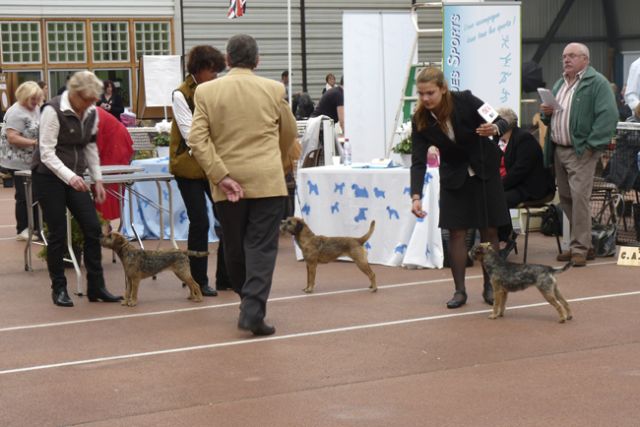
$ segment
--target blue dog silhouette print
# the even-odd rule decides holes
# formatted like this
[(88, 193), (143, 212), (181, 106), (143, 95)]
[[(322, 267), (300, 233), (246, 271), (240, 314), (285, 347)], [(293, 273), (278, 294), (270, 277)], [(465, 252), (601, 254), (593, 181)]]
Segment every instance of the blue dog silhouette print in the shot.
[(186, 221), (187, 221), (188, 218), (185, 210), (184, 210), (180, 212), (179, 217), (179, 223), (182, 224)]
[(394, 217), (399, 220), (399, 216), (398, 211), (394, 209), (389, 206), (387, 206), (386, 209), (388, 211), (389, 219), (393, 219)]
[(330, 208), (331, 208), (331, 212), (332, 214), (339, 213), (339, 202), (336, 201)]
[(404, 187), (403, 191), (403, 195), (405, 194), (409, 195), (410, 193), (410, 187)]
[(366, 188), (364, 187), (360, 187), (356, 184), (354, 183), (351, 187), (354, 191), (354, 196), (357, 198), (369, 198), (368, 192)]
[(399, 244), (401, 245), (397, 245), (394, 249), (394, 253), (402, 254), (406, 251), (407, 247), (407, 245), (405, 244)]
[(339, 192), (341, 196), (342, 195), (344, 194), (345, 182), (340, 182), (342, 183), (335, 183), (334, 186), (334, 193), (335, 193)]
[(385, 191), (378, 188), (379, 187), (374, 187), (374, 194), (375, 198), (386, 198), (385, 195)]
[(366, 211), (369, 209), (367, 208), (359, 208), (359, 210), (358, 214), (354, 219), (355, 222), (365, 221), (367, 220), (366, 215)]
[(433, 179), (433, 175), (431, 173), (427, 172), (426, 172), (425, 176), (424, 181), (425, 184), (429, 184), (432, 179)]
[(312, 183), (309, 179), (307, 182), (309, 189), (309, 193), (310, 195), (316, 193), (314, 194), (319, 195), (318, 186), (319, 185)]
[(310, 212), (310, 208), (311, 209), (309, 205), (305, 203), (303, 207), (301, 208), (301, 212), (306, 215), (309, 216)]
[(364, 244), (364, 248), (368, 251), (372, 250), (371, 249), (371, 246), (369, 242), (368, 241)]

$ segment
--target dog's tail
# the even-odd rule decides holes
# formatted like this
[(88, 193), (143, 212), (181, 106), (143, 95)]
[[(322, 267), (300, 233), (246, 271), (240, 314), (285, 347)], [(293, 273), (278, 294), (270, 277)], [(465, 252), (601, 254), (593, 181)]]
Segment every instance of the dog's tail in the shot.
[(198, 251), (186, 250), (185, 252), (187, 256), (194, 257), (206, 257), (210, 254), (209, 253), (208, 251)]
[(573, 261), (569, 261), (562, 267), (558, 268), (554, 268), (553, 271), (554, 274), (558, 274), (563, 272), (567, 270), (574, 265)]
[(369, 239), (373, 232), (375, 228), (375, 220), (371, 222), (370, 227), (367, 233), (361, 237), (356, 239), (357, 240), (361, 246), (362, 245)]

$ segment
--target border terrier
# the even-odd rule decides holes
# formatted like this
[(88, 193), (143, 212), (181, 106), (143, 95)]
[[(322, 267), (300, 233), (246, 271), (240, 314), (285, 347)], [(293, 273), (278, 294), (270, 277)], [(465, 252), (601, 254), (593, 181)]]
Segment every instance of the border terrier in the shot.
[(341, 256), (349, 256), (357, 266), (370, 280), (369, 289), (373, 292), (377, 291), (375, 274), (370, 267), (367, 258), (367, 252), (363, 246), (373, 233), (376, 221), (372, 221), (368, 232), (360, 238), (348, 237), (328, 237), (314, 234), (302, 218), (294, 217), (289, 217), (281, 223), (281, 230), (288, 232), (293, 235), (303, 254), (307, 269), (307, 286), (302, 290), (307, 293), (312, 293), (314, 289), (317, 264), (334, 261)]
[(474, 246), (469, 252), (469, 257), (480, 261), (489, 275), (494, 294), (493, 310), (489, 318), (494, 320), (498, 317), (503, 317), (508, 293), (523, 290), (531, 286), (535, 286), (543, 296), (559, 313), (561, 323), (572, 319), (572, 314), (568, 304), (558, 289), (555, 275), (565, 271), (573, 265), (571, 261), (559, 268), (537, 264), (520, 264), (509, 262), (501, 258), (492, 247), (490, 243), (481, 243)]
[(126, 290), (122, 304), (131, 307), (136, 306), (139, 284), (142, 279), (153, 276), (166, 269), (172, 270), (191, 290), (188, 299), (198, 302), (202, 302), (203, 298), (200, 287), (191, 275), (190, 270), (189, 256), (203, 257), (207, 256), (209, 252), (184, 251), (175, 249), (165, 250), (144, 250), (136, 248), (121, 234), (117, 232), (112, 232), (101, 238), (100, 242), (103, 247), (111, 249), (118, 255), (124, 268), (126, 285)]

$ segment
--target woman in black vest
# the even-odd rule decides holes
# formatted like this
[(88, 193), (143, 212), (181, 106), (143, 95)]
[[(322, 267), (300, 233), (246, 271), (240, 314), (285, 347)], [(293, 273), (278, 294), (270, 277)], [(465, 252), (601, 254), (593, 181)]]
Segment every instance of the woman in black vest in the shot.
[[(218, 73), (226, 68), (225, 59), (221, 52), (207, 44), (192, 47), (189, 53), (187, 67), (189, 74), (185, 80), (173, 93), (173, 116), (170, 145), (170, 172), (174, 175), (186, 208), (189, 221), (188, 240), (188, 249), (195, 251), (208, 251), (209, 220), (206, 202), (207, 198), (213, 203), (209, 182), (204, 172), (190, 152), (188, 144), (188, 136), (191, 126), (193, 112), (195, 107), (193, 99), (197, 85), (215, 79)], [(221, 226), (215, 228), (219, 240), (216, 275), (216, 289), (210, 288), (208, 276), (208, 259), (201, 257), (190, 257), (190, 267), (193, 278), (199, 285), (204, 296), (217, 296), (217, 290), (225, 290), (231, 288), (225, 265)]]
[(36, 198), (41, 205), (48, 230), (47, 264), (52, 284), (52, 298), (55, 305), (67, 307), (74, 306), (67, 292), (63, 260), (66, 236), (66, 209), (68, 208), (79, 224), (84, 235), (84, 261), (87, 273), (87, 294), (89, 301), (115, 302), (123, 299), (109, 293), (105, 287), (101, 258), (100, 236), (101, 228), (93, 201), (89, 193), (90, 188), (83, 178), (84, 171), (88, 168), (95, 185), (94, 196), (98, 203), (104, 202), (105, 196), (99, 164), (99, 158), (95, 138), (98, 122), (95, 105), (103, 90), (102, 82), (90, 71), (82, 71), (74, 74), (68, 81), (67, 90), (47, 103), (42, 111), (39, 140), (32, 162), (32, 179)]

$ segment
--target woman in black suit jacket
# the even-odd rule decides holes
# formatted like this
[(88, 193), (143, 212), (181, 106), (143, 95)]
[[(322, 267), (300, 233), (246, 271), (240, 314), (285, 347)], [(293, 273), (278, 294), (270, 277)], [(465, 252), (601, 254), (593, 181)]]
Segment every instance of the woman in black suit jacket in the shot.
[[(504, 172), (501, 171), (503, 187), (508, 208), (514, 208), (522, 202), (541, 199), (555, 192), (555, 186), (554, 179), (549, 168), (545, 168), (543, 162), (543, 152), (537, 140), (529, 133), (518, 127), (518, 118), (514, 110), (504, 108), (497, 111), (507, 122), (508, 126), (507, 130), (500, 139), (501, 144), (507, 143), (504, 149)], [(502, 254), (505, 258), (515, 245), (515, 237), (511, 224), (499, 229), (500, 241), (508, 242)]]
[[(442, 71), (429, 66), (421, 71), (416, 80), (419, 102), (412, 121), (412, 155), (411, 178), (412, 212), (418, 217), (425, 217), (421, 201), (428, 147), (433, 145), (439, 149), (441, 158), (440, 171), (440, 210), (439, 227), (450, 230), (449, 257), (455, 288), (454, 297), (446, 303), (448, 308), (458, 308), (466, 303), (465, 275), (467, 252), (465, 238), (468, 228), (479, 228), (482, 241), (491, 242), (496, 252), (498, 248), (497, 227), (510, 223), (499, 173), (500, 151), (495, 141), (487, 138), (500, 135), (508, 128), (506, 123), (500, 116), (492, 123), (486, 123), (477, 111), (484, 103), (468, 91), (450, 92)], [(493, 293), (486, 271), (482, 298), (489, 304), (493, 304)]]

